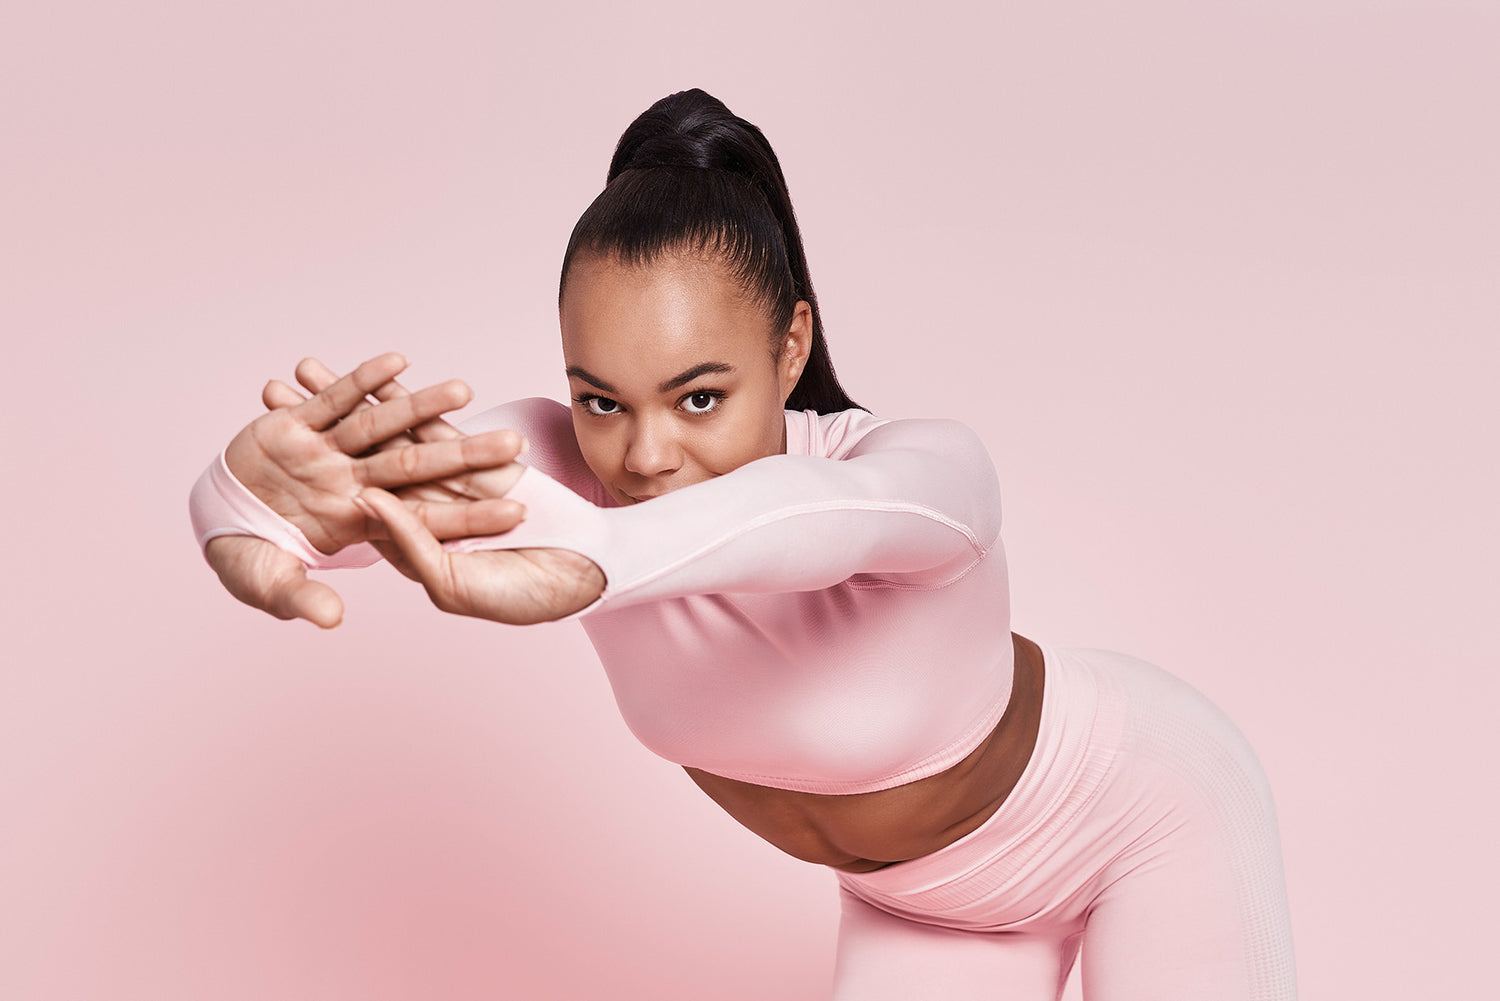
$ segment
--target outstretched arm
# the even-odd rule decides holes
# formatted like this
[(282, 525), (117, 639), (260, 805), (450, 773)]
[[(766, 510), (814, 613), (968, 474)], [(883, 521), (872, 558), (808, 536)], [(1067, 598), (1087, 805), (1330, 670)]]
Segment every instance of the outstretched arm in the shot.
[[(527, 521), (501, 537), (461, 539), (442, 545), (379, 490), (367, 490), (360, 496), (382, 520), (439, 607), (449, 611), (514, 622), (516, 592), (543, 585), (579, 597), (595, 593), (600, 600), (565, 609), (562, 599), (548, 605), (548, 617), (692, 594), (792, 592), (825, 588), (847, 580), (855, 587), (935, 588), (964, 576), (997, 544), (1000, 518), (998, 485), (987, 453), (973, 432), (952, 421), (917, 420), (884, 422), (859, 412), (852, 444), (832, 457), (779, 455), (757, 460), (724, 475), (630, 507), (600, 508), (535, 469), (528, 469), (510, 493), (528, 509)], [(547, 552), (549, 577), (503, 556)], [(558, 551), (572, 553), (576, 562), (560, 567)], [(596, 567), (600, 577), (566, 577)], [(607, 579), (607, 588), (594, 592), (588, 588)]]
[[(513, 530), (494, 537), (457, 539), (440, 546), (434, 534), (402, 516), (376, 489), (362, 492), (370, 517), (380, 519), (435, 603), (447, 611), (519, 623), (562, 617), (581, 611), (689, 594), (812, 590), (857, 577), (853, 586), (934, 588), (967, 573), (996, 543), (999, 530), (999, 493), (993, 467), (982, 444), (967, 428), (950, 421), (884, 421), (854, 410), (832, 421), (841, 444), (813, 455), (770, 456), (717, 478), (632, 507), (603, 509), (587, 499), (597, 494), (576, 478), (577, 456), (548, 455), (547, 469), (568, 477), (566, 486), (532, 466), (508, 493), (527, 507), (527, 519)], [(551, 403), (561, 420), (566, 425), (566, 408)]]

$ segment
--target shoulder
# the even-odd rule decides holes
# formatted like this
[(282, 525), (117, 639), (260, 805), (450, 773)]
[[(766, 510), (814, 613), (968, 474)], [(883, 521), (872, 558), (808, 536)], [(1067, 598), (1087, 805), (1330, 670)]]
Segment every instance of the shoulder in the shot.
[(974, 431), (959, 421), (942, 418), (916, 418), (898, 419), (879, 417), (862, 410), (853, 409), (829, 414), (819, 414), (814, 411), (787, 411), (787, 453), (837, 459), (849, 458), (883, 448), (912, 448), (927, 451), (963, 455), (988, 462), (988, 453), (982, 441)]
[(787, 433), (787, 454), (839, 459), (847, 457), (850, 452), (867, 433), (891, 421), (873, 415), (863, 410), (852, 409), (828, 414), (820, 414), (813, 410), (786, 411)]
[(845, 461), (864, 478), (880, 485), (882, 490), (944, 514), (948, 518), (968, 527), (981, 545), (989, 546), (1000, 531), (1000, 490), (995, 466), (981, 438), (963, 422), (942, 418), (879, 418), (860, 409), (824, 415), (809, 411), (788, 414), (788, 455), (801, 454)]

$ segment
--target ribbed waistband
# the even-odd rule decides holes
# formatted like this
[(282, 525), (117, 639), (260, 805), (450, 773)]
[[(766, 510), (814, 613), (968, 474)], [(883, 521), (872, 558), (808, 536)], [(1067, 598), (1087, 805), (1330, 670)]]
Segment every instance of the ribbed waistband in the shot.
[(1036, 746), (1017, 784), (997, 811), (975, 831), (931, 854), (863, 874), (838, 872), (839, 883), (870, 903), (904, 906), (959, 906), (996, 889), (1023, 872), (1034, 858), (1076, 815), (1098, 789), (1113, 760), (1123, 715), (1120, 700), (1104, 694), (1108, 683), (1080, 651), (1057, 651), (1043, 645), (1044, 685), (1042, 711)]

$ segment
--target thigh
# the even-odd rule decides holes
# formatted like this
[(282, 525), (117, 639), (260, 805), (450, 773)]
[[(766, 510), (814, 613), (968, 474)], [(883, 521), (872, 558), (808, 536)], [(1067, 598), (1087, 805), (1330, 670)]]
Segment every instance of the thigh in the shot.
[(1051, 937), (1044, 932), (973, 932), (914, 922), (877, 909), (842, 889), (842, 910), (835, 977), (834, 1001), (1057, 1001), (1076, 952), (1076, 938)]
[(1240, 732), (1201, 695), (1165, 674), (1142, 674), (1132, 722), (1132, 733), (1117, 760), (1121, 781), (1114, 793), (1134, 795), (1139, 825), (1131, 842), (1102, 873), (1101, 888), (1088, 909), (1082, 948), (1084, 998), (1091, 1001), (1291, 1001), (1296, 994), (1289, 918), (1274, 807), (1263, 772)]
[(1084, 994), (1087, 1001), (1285, 1001), (1295, 998), (1290, 940), (1285, 931), (1285, 898), (1279, 886), (1246, 887), (1236, 865), (1212, 839), (1197, 840), (1187, 829), (1180, 829), (1156, 851), (1146, 852), (1136, 859), (1136, 867), (1111, 884), (1096, 901), (1086, 923), (1082, 954)]

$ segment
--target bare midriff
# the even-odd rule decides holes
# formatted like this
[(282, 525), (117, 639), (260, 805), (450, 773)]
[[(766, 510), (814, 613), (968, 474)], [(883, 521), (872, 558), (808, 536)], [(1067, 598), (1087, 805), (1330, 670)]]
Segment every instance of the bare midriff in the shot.
[(849, 795), (814, 794), (755, 785), (687, 767), (686, 771), (702, 790), (746, 828), (793, 857), (851, 872), (866, 872), (933, 853), (974, 831), (996, 812), (1020, 779), (1035, 747), (1041, 714), (1043, 689), (1043, 658), (1040, 649), (1031, 641), (1012, 633), (1015, 652), (1013, 689), (1006, 711), (989, 735), (961, 761), (939, 774), (885, 790)]

